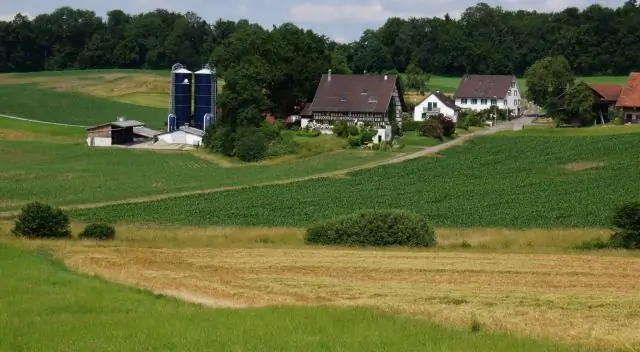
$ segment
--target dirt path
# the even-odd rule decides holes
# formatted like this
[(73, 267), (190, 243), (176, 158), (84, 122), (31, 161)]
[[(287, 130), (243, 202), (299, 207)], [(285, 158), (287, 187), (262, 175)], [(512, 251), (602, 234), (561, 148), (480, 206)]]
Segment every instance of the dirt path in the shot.
[[(340, 176), (358, 171), (370, 169), (381, 166), (390, 164), (399, 163), (429, 155), (437, 154), (441, 151), (461, 144), (477, 136), (488, 135), (507, 130), (512, 129), (515, 124), (527, 124), (531, 123), (532, 118), (521, 118), (506, 123), (500, 124), (487, 129), (463, 135), (451, 141), (435, 146), (427, 147), (419, 151), (394, 157), (387, 159), (364, 164), (349, 168), (318, 174), (295, 178), (265, 182), (256, 184), (211, 188), (179, 192), (168, 193), (111, 201), (63, 206), (60, 208), (67, 210), (89, 209), (112, 205), (132, 204), (156, 201), (180, 197), (243, 189), (253, 187), (260, 187), (274, 185), (280, 185), (317, 179)], [(0, 212), (0, 219), (5, 219), (14, 218), (19, 215), (20, 210), (12, 211)]]
[(71, 127), (79, 127), (86, 128), (89, 126), (86, 126), (70, 124), (51, 122), (30, 119), (13, 116), (4, 114), (0, 114), (0, 117), (5, 118), (16, 120), (25, 121), (29, 122), (46, 124), (62, 126)]

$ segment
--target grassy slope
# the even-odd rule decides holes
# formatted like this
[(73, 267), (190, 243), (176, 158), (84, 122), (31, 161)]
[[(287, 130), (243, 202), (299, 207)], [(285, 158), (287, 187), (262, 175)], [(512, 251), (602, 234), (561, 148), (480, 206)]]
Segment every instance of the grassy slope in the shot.
[(293, 159), (277, 164), (262, 164), (237, 167), (221, 167), (209, 160), (204, 152), (193, 153), (184, 151), (162, 151), (90, 148), (82, 144), (54, 144), (46, 142), (0, 140), (0, 155), (4, 156), (0, 168), (0, 193), (2, 197), (0, 209), (14, 208), (27, 201), (38, 200), (58, 205), (95, 202), (198, 189), (254, 184), (270, 181), (300, 177), (346, 168), (389, 157), (390, 153), (380, 152), (367, 154), (357, 151), (344, 151), (333, 153), (326, 153), (301, 159)]
[(404, 351), (427, 350), (452, 351), (569, 351), (569, 349), (505, 336), (481, 334), (475, 335), (433, 325), (423, 321), (377, 314), (366, 310), (345, 310), (322, 308), (275, 308), (236, 310), (214, 310), (159, 297), (140, 291), (106, 283), (101, 280), (84, 276), (68, 271), (45, 255), (32, 255), (0, 244), (0, 267), (3, 274), (3, 283), (0, 290), (0, 350), (23, 351), (60, 351), (75, 350), (130, 351), (200, 351), (204, 350), (281, 351), (298, 351), (389, 350)]
[[(437, 226), (488, 227), (607, 227), (607, 214), (613, 206), (624, 200), (640, 198), (640, 192), (636, 182), (640, 161), (631, 151), (640, 148), (640, 134), (599, 135), (607, 129), (575, 130), (598, 134), (583, 136), (566, 136), (564, 130), (541, 129), (522, 135), (512, 132), (498, 136), (482, 137), (441, 153), (444, 157), (425, 158), (357, 173), (346, 179), (326, 179), (286, 185), (254, 188), (199, 196), (186, 197), (144, 204), (115, 206), (75, 212), (74, 217), (79, 219), (133, 222), (152, 222), (178, 224), (229, 224), (303, 226), (312, 222), (369, 208), (401, 208), (427, 214)], [(190, 217), (178, 216), (174, 209), (189, 209)], [(593, 168), (575, 170), (585, 166)]]

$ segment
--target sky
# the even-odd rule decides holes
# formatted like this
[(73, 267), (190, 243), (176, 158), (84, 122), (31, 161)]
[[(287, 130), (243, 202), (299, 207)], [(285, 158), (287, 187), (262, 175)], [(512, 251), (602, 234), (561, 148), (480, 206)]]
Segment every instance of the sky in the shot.
[[(219, 18), (235, 20), (244, 18), (268, 27), (286, 22), (292, 22), (301, 27), (311, 29), (341, 42), (357, 40), (364, 29), (377, 28), (390, 17), (440, 17), (447, 13), (456, 18), (467, 8), (478, 2), (471, 0), (227, 0), (88, 0), (24, 0), (18, 1), (0, 0), (0, 20), (11, 20), (16, 13), (27, 14), (31, 17), (43, 13), (48, 13), (61, 6), (92, 10), (102, 17), (110, 10), (119, 9), (131, 14), (150, 11), (159, 8), (180, 12), (193, 11), (208, 22), (213, 22)], [(519, 9), (543, 11), (561, 10), (570, 6), (581, 8), (597, 3), (603, 6), (616, 7), (621, 5), (624, 0), (503, 0), (496, 1), (484, 0), (492, 6), (500, 6), (506, 9)]]

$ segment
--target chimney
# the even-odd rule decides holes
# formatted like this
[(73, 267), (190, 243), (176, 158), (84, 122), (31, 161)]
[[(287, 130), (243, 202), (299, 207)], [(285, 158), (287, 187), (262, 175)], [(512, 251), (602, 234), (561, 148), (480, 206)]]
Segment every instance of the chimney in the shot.
[(328, 75), (327, 80), (330, 81), (331, 81), (331, 74), (332, 70), (330, 68), (328, 71)]
[(388, 75), (384, 75), (384, 80), (388, 80)]

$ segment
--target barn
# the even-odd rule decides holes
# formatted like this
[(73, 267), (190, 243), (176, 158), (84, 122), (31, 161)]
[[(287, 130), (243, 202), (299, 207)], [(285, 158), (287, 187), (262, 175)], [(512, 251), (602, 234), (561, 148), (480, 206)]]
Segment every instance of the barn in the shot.
[(163, 133), (156, 136), (157, 140), (170, 144), (183, 144), (195, 146), (199, 146), (202, 145), (202, 140), (205, 133), (204, 131), (194, 128), (186, 126), (183, 126), (176, 130)]
[(134, 120), (127, 120), (119, 117), (117, 121), (107, 123), (87, 128), (87, 145), (92, 146), (106, 146), (128, 144), (133, 143), (135, 137), (134, 128), (144, 126), (144, 123)]

